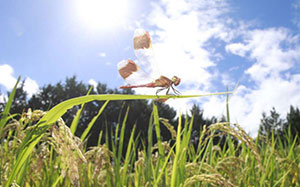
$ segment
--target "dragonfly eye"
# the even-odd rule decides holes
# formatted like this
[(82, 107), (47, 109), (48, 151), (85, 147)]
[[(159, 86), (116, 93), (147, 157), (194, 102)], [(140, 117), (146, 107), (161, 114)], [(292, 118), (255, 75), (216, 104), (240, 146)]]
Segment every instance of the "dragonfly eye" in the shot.
[(173, 76), (172, 79), (173, 84), (176, 86), (180, 84), (181, 79), (176, 76)]

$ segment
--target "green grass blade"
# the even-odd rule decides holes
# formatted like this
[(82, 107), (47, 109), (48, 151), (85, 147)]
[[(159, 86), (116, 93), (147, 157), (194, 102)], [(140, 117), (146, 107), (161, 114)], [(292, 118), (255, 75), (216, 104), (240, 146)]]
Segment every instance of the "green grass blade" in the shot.
[(21, 185), (19, 186), (24, 186), (25, 181), (27, 172), (29, 168), (30, 164), (30, 158), (29, 156), (26, 160), (26, 164), (24, 164), (21, 170), (20, 175), (18, 178), (18, 179), (17, 183)]
[(122, 185), (125, 186), (123, 185), (127, 186), (127, 181), (128, 177), (127, 176), (127, 172), (130, 160), (130, 155), (132, 154), (136, 154), (132, 152), (131, 148), (134, 142), (134, 136), (135, 130), (135, 126), (134, 126), (131, 133), (130, 140), (129, 140), (127, 149), (125, 158), (124, 165), (123, 167), (121, 181), (122, 179)]
[(152, 176), (152, 145), (153, 147), (152, 142), (153, 144), (152, 140), (153, 136), (152, 132), (154, 131), (152, 131), (153, 125), (153, 112), (152, 112), (150, 117), (148, 129), (148, 139), (147, 156), (145, 158), (146, 165), (145, 169), (146, 175), (146, 180), (149, 181), (151, 180)]
[(122, 153), (123, 151), (124, 137), (126, 124), (128, 116), (129, 111), (129, 107), (128, 107), (123, 121), (121, 130), (119, 140), (118, 155), (118, 160), (121, 160)]
[[(183, 148), (184, 146), (187, 150), (185, 151), (188, 151), (188, 153), (190, 153), (194, 151), (193, 148), (194, 150), (193, 146), (189, 147), (190, 141), (191, 136), (193, 127), (194, 116), (193, 115), (189, 123), (187, 121), (186, 123), (190, 124), (188, 125), (188, 129), (185, 134), (183, 138)], [(186, 160), (185, 157), (186, 159), (186, 155), (184, 155), (184, 159), (182, 160)]]
[(167, 165), (169, 161), (169, 159), (172, 153), (174, 154), (174, 150), (173, 152), (175, 145), (176, 144), (174, 144), (166, 157), (164, 161), (163, 165), (161, 169), (161, 171), (158, 175), (156, 179), (154, 184), (156, 184), (153, 186), (158, 186), (158, 184), (162, 176), (163, 175), (165, 174), (164, 171), (167, 166)]
[(162, 158), (164, 155), (163, 146), (162, 148), (161, 140), (159, 119), (158, 111), (157, 106), (154, 101), (153, 104), (153, 112), (154, 122), (156, 134), (158, 147), (159, 153), (159, 154)]
[(162, 148), (162, 143), (160, 129), (159, 117), (158, 110), (157, 106), (155, 102), (153, 102), (153, 113), (155, 129), (157, 139), (158, 151), (159, 152), (158, 163), (153, 174), (153, 177), (155, 181), (155, 177), (159, 175), (160, 170), (165, 158), (164, 151), (163, 146)]
[[(157, 95), (132, 95), (112, 94), (104, 94), (102, 95), (90, 95), (73, 98), (65, 101), (59, 104), (54, 107), (45, 115), (43, 117), (40, 121), (47, 121), (46, 125), (47, 124), (51, 124), (55, 122), (60, 117), (69, 109), (73, 107), (75, 105), (77, 105), (89, 102), (96, 100), (102, 101), (103, 100), (127, 100), (148, 99), (157, 99)], [(173, 98), (184, 98), (201, 97), (206, 96), (219, 95), (228, 93), (232, 93), (230, 92), (221, 92), (217, 93), (199, 95), (169, 95), (159, 96), (160, 99)]]
[(102, 138), (103, 133), (102, 129), (99, 134), (97, 146), (100, 146)]
[(2, 134), (2, 130), (4, 127), (4, 126), (8, 120), (8, 117), (11, 106), (14, 98), (17, 87), (18, 84), (21, 78), (20, 76), (19, 76), (15, 85), (11, 92), (7, 103), (6, 104), (3, 112), (0, 119), (0, 137)]
[[(226, 110), (227, 118), (227, 122), (230, 123), (230, 119), (229, 106), (229, 94), (227, 93), (226, 96)], [(228, 88), (227, 86), (227, 91), (228, 93)]]
[[(83, 103), (82, 105), (81, 103), (81, 108), (77, 111), (76, 116), (74, 118), (70, 127), (70, 129), (73, 135), (75, 135), (76, 130), (79, 122), (79, 120), (81, 116), (82, 112), (84, 108), (85, 103)], [(89, 94), (91, 91), (93, 87), (91, 86), (88, 91), (87, 95), (89, 95)]]
[(102, 113), (106, 106), (109, 102), (109, 100), (107, 100), (102, 106), (95, 117), (94, 116), (91, 122), (90, 122), (87, 128), (86, 128), (81, 136), (80, 140), (81, 139), (82, 142), (86, 137), (87, 135), (90, 131), (92, 127), (98, 118)]
[(59, 175), (59, 177), (57, 177), (57, 178), (53, 184), (52, 183), (51, 187), (55, 187), (58, 186), (59, 181), (63, 179), (63, 175)]
[(178, 161), (181, 153), (180, 149), (181, 151), (181, 112), (179, 112), (178, 125), (177, 129), (176, 144), (176, 152), (174, 161), (172, 170), (171, 183), (171, 187), (174, 187), (178, 185), (176, 183), (177, 179), (177, 167)]
[(25, 162), (31, 153), (35, 146), (39, 141), (41, 137), (40, 135), (39, 137), (35, 139), (35, 140), (30, 143), (28, 147), (24, 148), (18, 156), (13, 168), (12, 173), (11, 173), (6, 185), (6, 187), (9, 187), (12, 183), (14, 180), (16, 176), (24, 165)]
[(189, 145), (192, 130), (194, 118), (194, 117), (193, 115), (190, 121), (191, 122), (186, 121), (185, 128), (184, 133), (185, 131), (182, 142), (183, 146), (184, 147), (188, 147), (188, 143)]
[[(113, 146), (115, 161), (115, 175), (116, 181), (121, 182), (120, 170), (121, 166), (121, 159), (123, 151), (124, 137), (126, 124), (128, 116), (129, 110), (130, 108), (128, 107), (125, 114), (122, 125), (119, 139), (119, 143), (117, 140), (118, 138), (118, 134), (116, 134), (115, 139), (115, 146)], [(118, 144), (118, 150), (116, 154), (116, 147)], [(119, 124), (118, 122), (117, 128), (119, 128)], [(117, 154), (118, 152), (118, 156)]]

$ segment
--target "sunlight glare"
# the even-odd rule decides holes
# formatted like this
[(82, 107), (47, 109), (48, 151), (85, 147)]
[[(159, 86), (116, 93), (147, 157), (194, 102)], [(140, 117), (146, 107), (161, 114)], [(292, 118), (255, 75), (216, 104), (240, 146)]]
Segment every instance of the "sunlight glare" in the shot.
[(124, 23), (127, 20), (125, 19), (127, 12), (127, 0), (77, 0), (76, 3), (76, 11), (78, 15), (80, 20), (84, 25), (86, 27), (93, 30), (111, 29)]

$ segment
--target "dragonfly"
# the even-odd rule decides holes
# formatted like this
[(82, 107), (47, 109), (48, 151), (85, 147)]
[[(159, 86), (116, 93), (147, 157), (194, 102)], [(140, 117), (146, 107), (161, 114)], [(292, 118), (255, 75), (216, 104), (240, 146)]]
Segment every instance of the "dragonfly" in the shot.
[[(152, 40), (148, 32), (143, 29), (136, 29), (134, 33), (133, 42), (134, 51), (137, 58), (137, 63), (131, 60), (123, 60), (118, 63), (118, 70), (121, 76), (127, 83), (127, 85), (121, 86), (120, 89), (139, 88), (158, 88), (156, 94), (158, 97), (158, 93), (166, 89), (166, 95), (169, 95), (170, 88), (176, 96), (181, 93), (173, 87), (180, 84), (181, 79), (175, 75), (171, 79), (167, 77), (162, 75), (158, 75), (159, 73), (153, 71), (156, 67), (154, 53), (152, 47)], [(139, 65), (143, 66), (142, 70)], [(156, 79), (152, 77), (156, 75)]]

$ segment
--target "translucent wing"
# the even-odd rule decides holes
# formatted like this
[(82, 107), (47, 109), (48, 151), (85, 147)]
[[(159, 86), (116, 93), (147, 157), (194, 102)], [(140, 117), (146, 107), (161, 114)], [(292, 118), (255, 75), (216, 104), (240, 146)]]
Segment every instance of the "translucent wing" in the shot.
[(136, 63), (131, 60), (122, 60), (122, 61), (118, 63), (118, 69), (120, 74), (125, 81), (130, 85), (135, 85), (148, 83), (152, 81), (151, 77), (146, 73), (142, 70), (140, 68)]
[(145, 84), (153, 81), (160, 76), (156, 68), (156, 64), (152, 47), (152, 43), (151, 38), (148, 32), (142, 29), (137, 29), (134, 34), (133, 43), (135, 54), (137, 58), (137, 63), (131, 60), (124, 60), (118, 63), (118, 67), (120, 75), (121, 75), (126, 82), (130, 85)]
[(152, 79), (153, 80), (157, 79), (160, 75), (160, 74), (158, 70), (154, 53), (152, 46), (152, 40), (148, 32), (142, 29), (136, 29), (134, 33), (133, 45), (134, 47), (135, 54), (137, 58), (137, 62), (140, 66)]
[[(120, 89), (135, 88), (139, 88), (143, 87), (152, 88), (160, 87), (160, 89), (156, 91), (157, 95), (159, 91), (166, 90), (166, 94), (169, 94), (170, 89), (174, 90), (174, 94), (179, 94), (178, 90), (175, 90), (173, 86), (177, 86), (180, 82), (180, 78), (174, 76), (170, 79), (164, 76), (161, 76), (158, 70), (154, 54), (152, 47), (152, 41), (150, 36), (148, 32), (142, 29), (137, 29), (134, 34), (133, 43), (135, 54), (137, 58), (137, 63), (131, 60), (124, 60), (118, 63), (118, 68), (120, 74), (123, 78), (129, 85), (121, 86)], [(166, 100), (160, 100), (163, 102)]]

